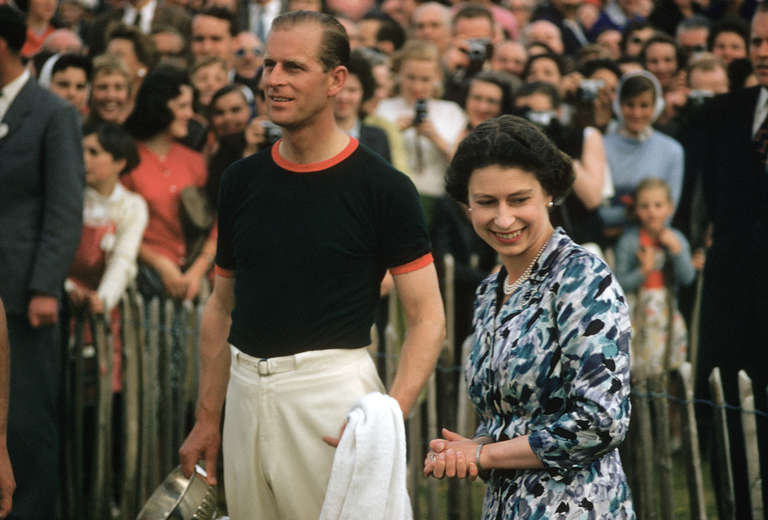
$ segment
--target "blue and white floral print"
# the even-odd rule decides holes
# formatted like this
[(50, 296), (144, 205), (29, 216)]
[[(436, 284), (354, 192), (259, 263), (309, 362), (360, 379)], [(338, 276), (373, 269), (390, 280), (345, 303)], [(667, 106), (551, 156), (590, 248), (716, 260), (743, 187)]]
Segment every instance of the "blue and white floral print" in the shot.
[(530, 447), (546, 467), (540, 470), (492, 471), (483, 507), (483, 520), (513, 519), (635, 519), (630, 492), (616, 447), (625, 438), (630, 416), (629, 348), (631, 332), (628, 310), (622, 290), (604, 261), (577, 245), (558, 227), (549, 241), (529, 277), (496, 312), (499, 297), (497, 274), (488, 278), (478, 287), (474, 318), (474, 341), (466, 369), (469, 395), (481, 419), (476, 433), (500, 441), (528, 434)]

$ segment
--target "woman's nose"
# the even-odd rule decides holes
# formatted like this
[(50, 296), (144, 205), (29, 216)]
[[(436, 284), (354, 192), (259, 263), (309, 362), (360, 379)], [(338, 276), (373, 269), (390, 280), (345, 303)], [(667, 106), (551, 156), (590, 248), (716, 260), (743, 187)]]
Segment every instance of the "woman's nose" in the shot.
[(515, 220), (514, 215), (508, 211), (501, 210), (495, 215), (494, 222), (497, 227), (503, 230), (510, 228), (513, 224)]

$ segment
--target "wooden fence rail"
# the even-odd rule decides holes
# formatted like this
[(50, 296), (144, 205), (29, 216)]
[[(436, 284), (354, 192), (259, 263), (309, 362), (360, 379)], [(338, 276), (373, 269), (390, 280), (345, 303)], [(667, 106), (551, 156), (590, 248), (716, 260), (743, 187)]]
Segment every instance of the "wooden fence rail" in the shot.
[[(112, 391), (112, 337), (105, 319), (81, 314), (75, 318), (71, 340), (67, 347), (65, 456), (65, 518), (132, 520), (163, 477), (178, 463), (177, 450), (189, 428), (197, 390), (199, 362), (199, 329), (203, 306), (144, 300), (132, 291), (121, 301), (122, 390), (117, 399)], [(682, 397), (667, 396), (667, 376), (633, 380), (631, 432), (622, 450), (639, 519), (670, 519), (676, 516), (673, 494), (669, 406), (681, 409), (683, 448), (690, 518), (697, 520), (707, 519), (705, 491), (696, 414), (693, 392), (693, 367), (687, 363), (671, 377), (680, 377)], [(423, 477), (422, 470), (427, 440), (438, 436), (442, 425), (471, 437), (477, 420), (467, 394), (462, 368), (472, 346), (471, 337), (458, 344), (453, 326), (454, 302), (453, 258), (446, 258), (445, 301), (448, 320), (447, 336), (436, 373), (430, 378), (421, 400), (407, 420), (408, 464), (408, 488), (413, 502), (415, 518), (468, 520), (479, 517), (481, 483), (443, 482)], [(719, 487), (717, 508), (720, 519), (736, 519), (729, 439), (720, 372), (716, 367), (710, 376), (715, 456), (724, 468), (715, 484)], [(753, 389), (745, 373), (739, 375), (744, 436), (754, 518), (763, 519), (764, 509), (760, 494), (762, 484), (757, 454), (757, 445)], [(369, 350), (381, 368), (382, 379), (388, 387), (394, 376), (405, 331), (396, 294), (389, 295), (389, 319), (380, 345), (376, 340)], [(87, 326), (93, 331), (90, 344), (84, 340)], [(448, 424), (438, 411), (450, 410)], [(457, 381), (438, 385), (438, 381)]]

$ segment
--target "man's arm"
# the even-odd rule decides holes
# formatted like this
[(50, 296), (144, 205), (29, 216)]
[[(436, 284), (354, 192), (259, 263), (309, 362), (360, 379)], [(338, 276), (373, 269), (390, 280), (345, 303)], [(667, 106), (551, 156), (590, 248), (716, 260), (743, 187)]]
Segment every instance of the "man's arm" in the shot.
[(5, 311), (2, 301), (0, 299), (0, 518), (5, 518), (10, 512), (12, 504), (12, 496), (15, 489), (15, 482), (7, 449), (6, 437), (7, 419), (9, 400), (10, 361), (9, 356), (9, 343)]
[(216, 465), (221, 442), (220, 424), (229, 376), (230, 354), (227, 339), (231, 323), (231, 312), (234, 306), (234, 279), (216, 275), (213, 292), (204, 309), (201, 325), (200, 354), (200, 382), (195, 425), (179, 451), (183, 473), (188, 477), (193, 473), (195, 464), (202, 458), (205, 462), (208, 484), (216, 485)]
[(401, 351), (401, 356), (393, 383), (389, 393), (400, 404), (404, 417), (408, 414), (415, 403), (422, 388), (426, 383), (433, 370), (443, 344), (445, 333), (445, 316), (436, 271), (433, 263), (418, 270), (402, 274), (394, 275), (396, 290), (405, 312), (407, 324), (407, 335)]

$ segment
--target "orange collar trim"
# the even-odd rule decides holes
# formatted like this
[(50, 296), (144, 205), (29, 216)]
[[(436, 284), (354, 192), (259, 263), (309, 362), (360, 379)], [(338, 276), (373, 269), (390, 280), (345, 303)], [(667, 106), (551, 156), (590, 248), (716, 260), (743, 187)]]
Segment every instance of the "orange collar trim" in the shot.
[(279, 151), (279, 145), (282, 139), (277, 141), (272, 147), (271, 154), (273, 159), (278, 166), (286, 170), (298, 173), (304, 173), (315, 172), (325, 170), (340, 163), (351, 155), (358, 147), (358, 140), (350, 136), (347, 146), (338, 154), (326, 160), (318, 162), (304, 164), (292, 162), (280, 156)]

